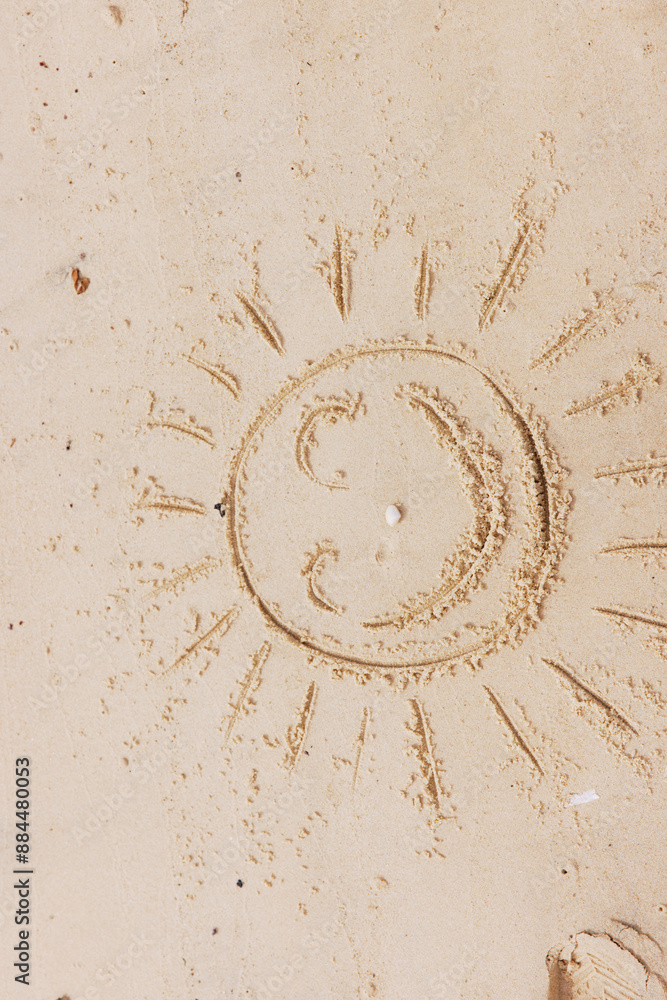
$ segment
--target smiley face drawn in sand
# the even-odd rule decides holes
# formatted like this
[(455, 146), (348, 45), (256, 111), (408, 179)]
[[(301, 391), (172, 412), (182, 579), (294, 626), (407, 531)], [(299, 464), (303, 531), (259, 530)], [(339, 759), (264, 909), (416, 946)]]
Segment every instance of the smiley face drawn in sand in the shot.
[[(188, 684), (214, 661), (229, 629), (263, 626), (230, 705), (223, 746), (231, 746), (277, 651), (293, 650), (310, 673), (281, 744), (286, 769), (299, 767), (321, 699), (320, 678), (351, 676), (363, 684), (380, 677), (407, 694), (410, 748), (416, 753), (425, 790), (423, 799), (437, 823), (453, 817), (428, 708), (416, 686), (432, 679), (439, 698), (459, 666), (486, 672), (485, 683), (473, 687), (536, 783), (562, 772), (540, 727), (503, 687), (504, 672), (531, 670), (529, 689), (547, 701), (566, 696), (594, 731), (641, 776), (653, 766), (634, 751), (642, 731), (624, 706), (627, 692), (591, 667), (563, 657), (560, 637), (572, 651), (590, 642), (589, 613), (607, 637), (610, 624), (665, 656), (667, 624), (661, 612), (618, 599), (611, 576), (598, 576), (586, 539), (607, 482), (650, 491), (664, 483), (667, 458), (646, 444), (643, 455), (630, 440), (618, 452), (608, 414), (633, 418), (636, 405), (657, 396), (662, 368), (634, 348), (600, 382), (598, 367), (570, 404), (556, 376), (569, 357), (623, 323), (631, 303), (646, 287), (641, 283), (596, 294), (594, 305), (564, 319), (559, 333), (543, 332), (531, 356), (512, 362), (511, 377), (499, 373), (505, 355), (487, 349), (491, 333), (501, 336), (508, 298), (519, 292), (553, 209), (530, 207), (520, 198), (515, 206), (516, 234), (491, 285), (483, 288), (477, 327), (459, 333), (480, 352), (445, 343), (445, 334), (428, 318), (432, 270), (428, 244), (417, 261), (414, 308), (418, 331), (406, 323), (387, 329), (387, 315), (378, 313), (385, 340), (365, 339), (360, 321), (356, 323), (356, 343), (308, 362), (296, 376), (288, 375), (293, 341), (259, 287), (234, 295), (245, 316), (244, 335), (260, 343), (275, 390), (250, 402), (243, 382), (202, 342), (182, 359), (207, 377), (237, 415), (234, 425), (244, 428), (216, 468), (214, 492), (200, 498), (165, 492), (152, 477), (135, 503), (139, 521), (148, 515), (198, 520), (210, 554), (174, 569), (154, 586), (150, 596), (175, 593), (201, 578), (231, 571), (223, 604), (215, 581), (210, 585), (215, 607), (159, 666), (167, 684)], [(333, 344), (353, 313), (348, 234), (337, 225), (330, 259), (324, 271), (337, 315)], [(151, 407), (149, 427), (188, 437), (200, 450), (219, 447), (209, 428), (178, 411), (161, 415)], [(665, 544), (660, 536), (613, 538), (600, 552), (608, 559), (659, 560)], [(376, 723), (369, 704), (363, 710), (352, 758), (354, 788)], [(516, 664), (505, 653), (526, 639), (530, 628), (551, 617)], [(593, 449), (587, 472), (571, 462), (590, 446), (590, 418), (601, 418)], [(572, 487), (549, 441), (541, 414), (549, 418), (549, 436), (572, 471)], [(509, 386), (539, 392), (534, 413)], [(578, 552), (578, 575), (564, 561), (566, 543)], [(565, 586), (546, 600), (562, 564)], [(571, 490), (577, 488), (580, 504), (570, 518)]]
[[(356, 669), (401, 670), (476, 661), (505, 642), (518, 639), (530, 625), (544, 597), (563, 546), (568, 499), (560, 486), (562, 475), (540, 429), (499, 382), (459, 350), (398, 340), (334, 352), (282, 387), (251, 424), (232, 466), (229, 499), (229, 537), (240, 578), (270, 624), (293, 642)], [(384, 521), (386, 499), (401, 495), (405, 517), (390, 540)], [(264, 479), (268, 455), (279, 458), (279, 471), (270, 488), (252, 489)], [(381, 558), (387, 547), (395, 549), (391, 560)], [(425, 494), (426, 481), (439, 487)]]

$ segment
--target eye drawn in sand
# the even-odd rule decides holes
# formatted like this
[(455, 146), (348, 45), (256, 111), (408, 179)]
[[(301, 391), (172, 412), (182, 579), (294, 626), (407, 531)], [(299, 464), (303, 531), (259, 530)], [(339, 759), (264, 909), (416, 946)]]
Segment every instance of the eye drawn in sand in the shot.
[(344, 613), (344, 608), (335, 605), (325, 597), (321, 587), (320, 577), (325, 568), (325, 562), (329, 559), (335, 562), (338, 558), (339, 553), (333, 544), (327, 540), (317, 544), (313, 552), (308, 554), (302, 573), (306, 580), (308, 596), (318, 609), (339, 614)]
[[(239, 288), (231, 290), (251, 327), (269, 348), (271, 393), (259, 404), (244, 399), (247, 375), (231, 373), (225, 358), (203, 346), (180, 357), (207, 378), (242, 429), (228, 442), (217, 442), (209, 426), (180, 409), (149, 416), (149, 427), (180, 436), (202, 455), (230, 446), (208, 496), (194, 500), (185, 489), (167, 489), (151, 478), (134, 503), (138, 524), (150, 516), (195, 515), (190, 521), (201, 524), (217, 505), (216, 546), (156, 578), (143, 603), (157, 604), (199, 581), (212, 588), (223, 568), (234, 574), (236, 591), (195, 635), (178, 644), (163, 674), (177, 681), (206, 653), (214, 653), (239, 619), (266, 633), (231, 689), (230, 715), (221, 722), (222, 746), (233, 749), (263, 692), (263, 679), (278, 657), (269, 659), (269, 648), (293, 654), (311, 670), (325, 669), (340, 682), (387, 680), (387, 690), (405, 692), (409, 753), (417, 758), (416, 801), (433, 827), (455, 816), (455, 797), (446, 784), (433, 713), (425, 698), (427, 681), (436, 698), (443, 685), (485, 670), (502, 649), (517, 649), (533, 629), (542, 645), (534, 670), (620, 759), (637, 770), (643, 766), (635, 747), (645, 731), (614, 684), (589, 680), (593, 667), (565, 662), (540, 626), (566, 550), (571, 498), (565, 470), (551, 443), (576, 433), (588, 415), (619, 411), (659, 388), (663, 369), (639, 351), (625, 375), (566, 407), (560, 399), (547, 405), (530, 373), (553, 385), (547, 372), (596, 337), (604, 348), (628, 317), (633, 300), (608, 279), (578, 316), (559, 303), (555, 320), (568, 315), (556, 337), (540, 336), (536, 353), (508, 376), (486, 361), (485, 345), (502, 335), (506, 302), (529, 281), (556, 203), (552, 196), (530, 205), (523, 191), (513, 209), (516, 234), (467, 331), (456, 333), (477, 348), (447, 343), (441, 330), (431, 327), (438, 282), (429, 240), (420, 239), (406, 258), (403, 290), (412, 327), (394, 329), (390, 309), (379, 315), (374, 339), (354, 328), (351, 233), (335, 222), (330, 256), (320, 267), (333, 298), (331, 352), (307, 362), (288, 358), (289, 324), (269, 315), (255, 283), (252, 296)], [(510, 753), (518, 751), (533, 782), (548, 783), (553, 767), (548, 741), (496, 672), (476, 686), (489, 726), (502, 726)], [(419, 440), (419, 458), (440, 477), (432, 496), (438, 519), (390, 487), (374, 496), (378, 467), (388, 453), (367, 444), (388, 425), (401, 457)], [(594, 595), (581, 613), (606, 621), (627, 639), (667, 656), (667, 617), (663, 609), (628, 607)], [(667, 479), (667, 460), (648, 433), (646, 443), (589, 471), (590, 480), (651, 489)], [(287, 749), (282, 763), (290, 772), (307, 765), (313, 722), (325, 689), (308, 675), (285, 732), (269, 744)], [(361, 789), (382, 716), (367, 705), (351, 725), (350, 792)], [(600, 562), (610, 566), (618, 556), (659, 566), (667, 544), (659, 534), (646, 538), (618, 537), (602, 547)], [(396, 575), (383, 556), (393, 545), (401, 554)], [(401, 519), (385, 521), (388, 505), (399, 506)], [(541, 406), (558, 433), (550, 434)], [(523, 403), (530, 387), (532, 407)]]
[(345, 473), (341, 470), (336, 470), (333, 480), (320, 479), (312, 470), (310, 450), (318, 446), (316, 434), (318, 423), (335, 424), (342, 419), (353, 420), (357, 414), (364, 412), (360, 394), (353, 396), (349, 394), (341, 397), (331, 397), (324, 399), (316, 397), (314, 403), (304, 406), (295, 439), (295, 451), (297, 463), (302, 472), (317, 484), (332, 489), (349, 489), (343, 481)]

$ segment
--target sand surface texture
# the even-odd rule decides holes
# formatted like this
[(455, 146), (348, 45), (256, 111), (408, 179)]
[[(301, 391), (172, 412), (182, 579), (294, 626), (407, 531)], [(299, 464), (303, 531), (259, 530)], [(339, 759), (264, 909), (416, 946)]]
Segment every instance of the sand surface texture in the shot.
[[(655, 0), (313, 2), (309, 0), (8, 0), (2, 6), (1, 237), (3, 677), (1, 699), (3, 817), (1, 996), (53, 1000), (662, 1000), (667, 996), (667, 509), (667, 20)], [(14, 760), (30, 758), (30, 985), (16, 981), (17, 912)]]

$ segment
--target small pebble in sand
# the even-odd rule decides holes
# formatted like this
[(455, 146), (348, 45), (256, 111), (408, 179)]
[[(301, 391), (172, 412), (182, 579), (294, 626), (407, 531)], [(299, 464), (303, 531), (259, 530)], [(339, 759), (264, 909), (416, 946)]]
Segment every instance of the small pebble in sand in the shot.
[(394, 505), (389, 505), (385, 512), (385, 517), (387, 524), (391, 527), (395, 526), (401, 518), (402, 515), (400, 509)]

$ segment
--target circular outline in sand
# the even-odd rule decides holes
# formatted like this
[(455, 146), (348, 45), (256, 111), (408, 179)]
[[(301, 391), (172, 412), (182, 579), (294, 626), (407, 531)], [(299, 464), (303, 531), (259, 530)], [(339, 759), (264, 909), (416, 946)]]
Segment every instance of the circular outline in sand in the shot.
[[(565, 544), (564, 528), (570, 501), (570, 496), (559, 488), (563, 473), (545, 438), (540, 422), (523, 413), (508, 391), (472, 359), (459, 350), (405, 340), (369, 342), (360, 347), (349, 347), (332, 353), (307, 368), (302, 375), (288, 380), (260, 411), (250, 425), (231, 464), (228, 500), (228, 537), (241, 583), (262, 612), (268, 624), (302, 649), (307, 649), (354, 671), (408, 672), (453, 665), (462, 662), (478, 665), (482, 657), (507, 643), (515, 642), (535, 623), (542, 600)], [(512, 591), (515, 608), (510, 601), (503, 622), (492, 622), (486, 633), (454, 648), (446, 647), (455, 637), (444, 637), (441, 654), (405, 660), (381, 654), (363, 657), (344, 652), (312, 638), (292, 624), (283, 621), (260, 595), (244, 558), (237, 513), (237, 499), (246, 458), (259, 447), (258, 434), (278, 417), (284, 403), (322, 373), (335, 367), (346, 368), (359, 359), (379, 357), (386, 354), (407, 355), (423, 354), (441, 358), (445, 362), (465, 366), (476, 372), (513, 423), (524, 452), (523, 476), (527, 505), (535, 523), (534, 543), (526, 549), (520, 565), (515, 571)]]

